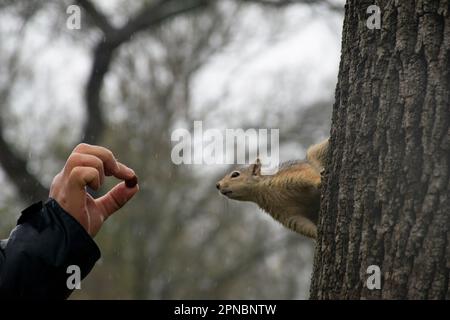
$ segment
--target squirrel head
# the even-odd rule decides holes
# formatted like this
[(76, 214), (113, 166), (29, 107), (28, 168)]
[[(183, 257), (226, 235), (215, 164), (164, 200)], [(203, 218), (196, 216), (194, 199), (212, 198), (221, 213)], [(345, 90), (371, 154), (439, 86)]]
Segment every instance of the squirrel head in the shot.
[(243, 201), (253, 201), (256, 190), (255, 192), (255, 186), (260, 182), (261, 178), (261, 163), (259, 157), (255, 162), (246, 168), (234, 170), (223, 178), (218, 182), (217, 181), (216, 187), (222, 194), (231, 199)]

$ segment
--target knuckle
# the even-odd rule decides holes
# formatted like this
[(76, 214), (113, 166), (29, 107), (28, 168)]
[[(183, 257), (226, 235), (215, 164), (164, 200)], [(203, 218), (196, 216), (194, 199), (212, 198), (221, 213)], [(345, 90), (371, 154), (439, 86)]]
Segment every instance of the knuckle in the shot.
[(61, 178), (62, 174), (61, 176), (61, 173), (58, 173), (53, 179), (51, 183), (51, 188), (53, 188), (58, 185), (59, 185)]
[(82, 180), (82, 175), (81, 168), (77, 167), (73, 169), (69, 174), (67, 181), (69, 184), (73, 184), (78, 182)]
[(89, 167), (75, 167), (72, 171), (69, 176), (69, 181), (71, 181), (77, 183), (85, 183), (86, 180), (95, 180), (99, 179), (99, 173), (95, 168)]
[(74, 151), (80, 151), (85, 150), (91, 145), (84, 143), (79, 143), (74, 149)]
[(67, 163), (71, 163), (70, 164), (76, 163), (81, 160), (81, 155), (82, 154), (78, 153), (75, 152), (71, 154), (68, 158)]
[(73, 178), (77, 178), (82, 176), (84, 172), (84, 169), (81, 167), (76, 167), (74, 168), (73, 168), (71, 172), (69, 177), (73, 179)]
[(102, 170), (103, 170), (103, 162), (100, 158), (96, 157), (94, 157), (94, 163), (96, 164), (94, 164), (97, 169)]
[(106, 154), (109, 159), (113, 159), (114, 161), (114, 156), (113, 152), (108, 149), (104, 148)]

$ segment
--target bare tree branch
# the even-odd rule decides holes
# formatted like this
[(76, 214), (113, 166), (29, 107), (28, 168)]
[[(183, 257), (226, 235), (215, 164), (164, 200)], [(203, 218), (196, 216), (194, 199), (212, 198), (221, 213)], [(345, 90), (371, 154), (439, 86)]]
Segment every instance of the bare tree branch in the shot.
[(115, 48), (106, 42), (101, 42), (97, 44), (94, 53), (94, 57), (90, 75), (85, 90), (85, 100), (87, 111), (87, 120), (84, 129), (84, 134), (82, 138), (83, 141), (88, 143), (95, 144), (100, 138), (105, 128), (105, 121), (102, 112), (100, 102), (100, 94), (103, 84), (104, 77), (109, 69), (113, 53)]
[(77, 0), (77, 2), (88, 14), (92, 20), (95, 25), (106, 35), (108, 35), (112, 34), (115, 30), (115, 29), (110, 23), (105, 15), (99, 11), (98, 10), (92, 2), (88, 0)]
[[(3, 124), (3, 120), (0, 112), (0, 164), (10, 180), (16, 187), (20, 196), (24, 202), (27, 202), (45, 199), (48, 198), (49, 190), (43, 186), (37, 178), (27, 170), (27, 162), (14, 151), (12, 146), (4, 139)], [(7, 104), (9, 100), (12, 85), (18, 77), (19, 71), (17, 67), (21, 49), (21, 43), (19, 42), (12, 55), (9, 63), (4, 65), (7, 70), (3, 70), (9, 75), (8, 82), (12, 84), (0, 89), (0, 110), (3, 110), (3, 104)], [(23, 37), (24, 25), (21, 30), (21, 35)]]
[[(11, 150), (10, 146), (4, 139), (2, 134), (0, 134), (0, 163), (10, 179), (16, 186), (22, 199), (27, 202), (36, 200), (37, 199), (46, 199), (48, 196), (48, 189), (44, 187), (36, 177), (28, 172), (27, 167), (27, 162)], [(2, 132), (2, 128), (0, 123), (0, 132)]]
[(86, 106), (88, 115), (84, 130), (83, 141), (93, 144), (97, 143), (100, 139), (105, 127), (105, 122), (101, 107), (100, 96), (104, 78), (109, 69), (112, 58), (114, 53), (118, 47), (130, 40), (131, 36), (146, 29), (156, 26), (175, 16), (204, 7), (210, 3), (210, 1), (204, 0), (193, 0), (181, 1), (175, 0), (163, 1), (159, 1), (146, 8), (134, 18), (129, 21), (126, 25), (119, 29), (114, 29), (103, 14), (98, 11), (88, 0), (77, 0), (93, 19), (99, 28), (103, 32), (104, 37), (97, 45), (94, 52), (94, 58), (89, 79), (85, 91)]
[(182, 1), (176, 0), (168, 0), (166, 1), (159, 1), (155, 4), (150, 6), (144, 10), (134, 18), (129, 21), (124, 27), (120, 29), (117, 36), (118, 40), (123, 42), (128, 41), (130, 36), (135, 34), (141, 31), (162, 23), (171, 18), (181, 14), (205, 7), (213, 2), (208, 0), (186, 0)]
[(325, 5), (331, 10), (339, 12), (343, 12), (344, 11), (344, 7), (331, 2), (332, 1), (326, 0), (241, 0), (239, 1), (245, 2), (252, 3), (279, 8), (284, 7), (290, 5), (296, 5), (300, 4), (315, 5), (323, 4)]

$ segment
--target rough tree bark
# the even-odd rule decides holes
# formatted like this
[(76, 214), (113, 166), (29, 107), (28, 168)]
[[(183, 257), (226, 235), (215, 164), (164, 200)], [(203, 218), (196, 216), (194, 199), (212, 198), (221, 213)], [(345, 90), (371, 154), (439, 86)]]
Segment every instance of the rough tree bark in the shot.
[[(450, 241), (450, 176), (450, 0), (422, 0), (408, 1), (374, 0), (369, 1), (347, 0), (342, 45), (342, 54), (332, 122), (329, 161), (322, 192), (322, 201), (311, 291), (311, 299), (449, 299)], [(381, 267), (381, 290), (370, 290), (366, 287), (367, 269), (371, 264)], [(370, 30), (366, 25), (368, 7), (374, 4), (380, 6), (382, 19), (381, 30)]]

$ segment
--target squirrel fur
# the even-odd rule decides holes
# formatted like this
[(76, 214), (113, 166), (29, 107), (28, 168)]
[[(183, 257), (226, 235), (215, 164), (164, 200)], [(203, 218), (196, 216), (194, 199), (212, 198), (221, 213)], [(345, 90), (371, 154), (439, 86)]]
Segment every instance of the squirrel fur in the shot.
[(320, 205), (320, 196), (321, 176), (324, 170), (328, 149), (328, 139), (307, 149), (306, 161), (291, 161), (281, 164), (276, 174), (270, 175), (261, 175), (261, 163), (258, 158), (256, 162), (247, 167), (240, 170), (235, 170), (228, 174), (216, 184), (217, 189), (224, 195), (233, 200), (254, 202), (261, 208), (286, 227), (305, 236), (315, 239), (317, 238), (317, 224)]

